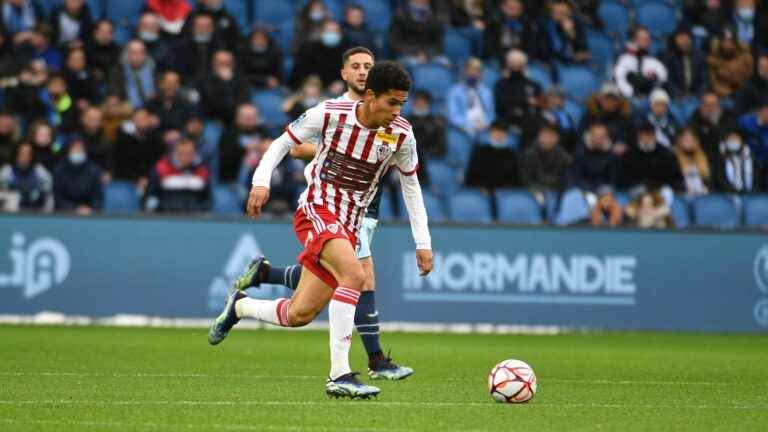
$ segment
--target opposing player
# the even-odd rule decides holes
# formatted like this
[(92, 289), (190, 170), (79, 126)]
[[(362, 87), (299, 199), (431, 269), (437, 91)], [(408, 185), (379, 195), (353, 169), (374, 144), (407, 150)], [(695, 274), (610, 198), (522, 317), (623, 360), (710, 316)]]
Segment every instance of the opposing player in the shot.
[[(372, 238), (378, 222), (378, 212), (383, 188), (379, 188), (368, 206), (362, 225), (357, 247), (357, 257), (361, 261), (366, 278), (355, 312), (355, 326), (362, 341), (368, 357), (368, 374), (371, 379), (403, 380), (414, 373), (412, 368), (394, 363), (390, 357), (384, 355), (380, 340), (379, 314), (375, 301), (375, 275), (371, 249)], [(374, 54), (366, 47), (355, 47), (348, 50), (343, 54), (341, 76), (347, 85), (347, 90), (337, 101), (356, 101), (363, 100), (368, 73), (374, 62)], [(300, 264), (287, 267), (273, 267), (261, 256), (253, 261), (243, 276), (236, 281), (235, 288), (241, 290), (260, 286), (261, 283), (284, 285), (296, 290), (302, 268)], [(314, 159), (317, 143), (303, 143), (292, 148), (290, 152), (293, 157), (309, 160)], [(313, 164), (306, 167), (311, 171)]]
[(355, 247), (365, 210), (377, 191), (380, 180), (392, 163), (400, 173), (401, 185), (416, 245), (416, 260), (422, 275), (428, 274), (433, 267), (431, 245), (426, 213), (416, 172), (418, 162), (415, 139), (409, 123), (399, 115), (411, 85), (410, 77), (401, 65), (393, 62), (383, 62), (373, 66), (369, 72), (363, 102), (327, 101), (309, 110), (287, 127), (286, 132), (274, 141), (263, 157), (255, 173), (247, 207), (249, 215), (257, 218), (269, 196), (269, 186), (272, 172), (293, 146), (308, 142), (319, 142), (308, 187), (301, 196), (294, 220), (296, 235), (305, 248), (298, 258), (303, 267), (297, 288), (291, 299), (263, 300), (252, 299), (239, 290), (235, 290), (228, 298), (223, 311), (211, 325), (208, 337), (212, 345), (219, 344), (242, 317), (250, 317), (265, 322), (286, 327), (299, 327), (311, 322), (327, 304), (329, 309), (331, 368), (325, 392), (332, 397), (368, 398), (381, 392), (378, 388), (361, 383), (349, 365), (349, 354), (356, 306), (365, 281), (365, 273), (355, 254)]

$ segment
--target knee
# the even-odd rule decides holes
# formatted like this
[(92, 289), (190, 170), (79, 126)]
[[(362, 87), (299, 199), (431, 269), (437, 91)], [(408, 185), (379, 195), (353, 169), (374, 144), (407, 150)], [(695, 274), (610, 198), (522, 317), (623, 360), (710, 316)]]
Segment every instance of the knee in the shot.
[(357, 265), (351, 266), (342, 274), (339, 280), (339, 285), (356, 291), (362, 291), (366, 283), (366, 276), (362, 266), (358, 263)]
[(307, 325), (314, 320), (317, 315), (318, 315), (319, 311), (307, 310), (301, 310), (297, 308), (289, 310), (288, 319), (288, 327), (302, 327)]

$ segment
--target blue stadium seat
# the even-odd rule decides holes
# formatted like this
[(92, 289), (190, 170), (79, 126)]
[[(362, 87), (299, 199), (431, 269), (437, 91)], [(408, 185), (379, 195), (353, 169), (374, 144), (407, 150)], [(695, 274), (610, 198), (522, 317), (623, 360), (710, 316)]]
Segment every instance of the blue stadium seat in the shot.
[[(92, 18), (95, 20), (101, 18), (103, 12), (102, 7), (102, 0), (86, 0), (86, 3), (91, 13)], [(48, 15), (57, 7), (62, 5), (64, 2), (64, 0), (41, 0), (40, 4)]]
[(554, 223), (561, 226), (574, 224), (586, 220), (589, 216), (589, 208), (582, 191), (574, 188), (564, 192), (561, 198), (558, 212), (555, 218)]
[(388, 0), (354, 0), (347, 3), (352, 4), (356, 4), (361, 6), (365, 12), (366, 21), (369, 29), (375, 31), (388, 31), (392, 17), (392, 8)]
[(589, 68), (581, 66), (560, 66), (558, 70), (559, 72), (559, 85), (562, 87), (566, 94), (578, 101), (583, 102), (599, 89), (600, 85), (600, 80)]
[(486, 224), (492, 222), (491, 201), (479, 191), (472, 189), (464, 189), (448, 197), (448, 204), (450, 219), (455, 222), (474, 223), (482, 223)]
[(430, 181), (430, 188), (435, 195), (444, 197), (452, 194), (459, 189), (458, 170), (446, 162), (438, 160), (430, 160), (427, 166), (427, 170)]
[(118, 27), (134, 27), (138, 22), (139, 17), (144, 6), (144, 1), (106, 0), (106, 17)]
[(215, 214), (234, 215), (243, 213), (243, 209), (241, 200), (233, 187), (229, 185), (220, 184), (213, 187), (213, 211)]
[(255, 92), (252, 99), (252, 103), (258, 107), (262, 117), (266, 123), (266, 127), (272, 129), (281, 128), (290, 121), (287, 116), (281, 109), (284, 98), (284, 95), (279, 91), (269, 90)]
[(497, 209), (497, 219), (501, 222), (521, 224), (538, 224), (542, 222), (542, 208), (528, 190), (509, 190), (500, 190), (495, 193)]
[(440, 102), (444, 101), (450, 88), (455, 82), (455, 77), (453, 72), (444, 66), (434, 63), (428, 63), (426, 64), (418, 65), (414, 67), (412, 72), (413, 76), (414, 89), (424, 90), (430, 93), (434, 100)]
[[(435, 222), (443, 222), (447, 220), (447, 217), (444, 206), (440, 198), (439, 198), (429, 191), (424, 189), (422, 192), (424, 203), (430, 223)], [(408, 216), (407, 210), (401, 193), (396, 193), (400, 219), (407, 220)]]
[(552, 78), (550, 72), (543, 66), (536, 64), (528, 64), (526, 71), (526, 76), (533, 81), (537, 83), (541, 86), (544, 91), (552, 87)]
[(500, 71), (498, 67), (494, 64), (490, 63), (485, 63), (483, 69), (481, 78), (482, 82), (492, 90), (493, 90), (495, 85), (502, 76)]
[(598, 14), (604, 25), (605, 30), (610, 33), (622, 37), (627, 34), (631, 24), (630, 13), (626, 6), (621, 1), (615, 0), (603, 0), (600, 4), (598, 11)]
[(687, 228), (690, 224), (691, 220), (689, 207), (688, 203), (684, 200), (676, 197), (673, 201), (671, 208), (671, 215), (674, 222), (676, 228)]
[[(384, 220), (388, 221), (396, 219), (393, 203), (391, 198), (391, 194), (385, 190), (382, 194), (381, 201), (379, 207), (379, 220)], [(403, 210), (400, 212), (402, 216), (402, 214)]]
[(455, 30), (447, 29), (444, 34), (444, 38), (443, 42), (444, 48), (444, 52), (454, 65), (464, 65), (471, 55), (471, 42), (465, 35), (460, 32)]
[(280, 0), (258, 0), (254, 2), (254, 16), (255, 22), (276, 27), (281, 27), (286, 23), (293, 23), (297, 12), (297, 5), (290, 1)]
[[(290, 21), (281, 24), (275, 27), (270, 33), (271, 36), (274, 40), (280, 47), (284, 53), (290, 53), (293, 41), (294, 35), (294, 23)], [(290, 76), (287, 73), (286, 76)]]
[(673, 5), (663, 0), (647, 0), (637, 5), (636, 16), (636, 20), (638, 24), (647, 28), (655, 36), (665, 36), (671, 34), (677, 26), (678, 18), (678, 12)]
[(104, 198), (105, 196), (104, 209), (106, 213), (123, 213), (138, 212), (140, 209), (140, 198), (135, 185), (129, 182), (119, 181), (113, 181), (105, 187)]
[(571, 100), (565, 100), (564, 110), (572, 117), (576, 125), (579, 125), (585, 113), (584, 105)]
[(451, 164), (462, 169), (465, 169), (470, 159), (473, 146), (473, 140), (463, 131), (453, 127), (448, 127), (446, 133), (446, 144), (447, 150), (446, 157), (446, 161)]
[(615, 47), (612, 39), (602, 32), (591, 30), (587, 30), (587, 41), (591, 57), (590, 62), (596, 69), (600, 75), (605, 76), (607, 75), (614, 62), (616, 55)]
[(748, 227), (768, 227), (768, 195), (764, 194), (758, 195), (748, 195), (743, 198), (744, 206), (744, 225)]
[(249, 8), (248, 0), (224, 0), (224, 6), (235, 19), (240, 27), (240, 31), (243, 33), (249, 33), (251, 26), (251, 14)]
[(693, 222), (695, 226), (704, 227), (708, 227), (724, 229), (728, 229), (735, 228), (739, 222), (739, 217), (736, 204), (732, 198), (725, 195), (715, 194), (711, 194), (694, 199), (692, 203)]
[(629, 194), (627, 192), (623, 191), (615, 191), (614, 193), (614, 197), (619, 204), (622, 208), (626, 208), (629, 203), (631, 202), (631, 198)]

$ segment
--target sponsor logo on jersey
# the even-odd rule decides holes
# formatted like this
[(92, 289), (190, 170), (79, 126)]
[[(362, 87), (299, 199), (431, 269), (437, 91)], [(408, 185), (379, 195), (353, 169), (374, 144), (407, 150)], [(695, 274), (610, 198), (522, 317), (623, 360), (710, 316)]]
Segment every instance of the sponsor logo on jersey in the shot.
[(27, 243), (24, 234), (16, 232), (11, 237), (11, 246), (7, 255), (11, 258), (11, 273), (0, 273), (0, 288), (11, 287), (22, 287), (24, 299), (30, 300), (42, 294), (63, 283), (70, 273), (71, 259), (69, 251), (61, 241), (47, 236)]
[(397, 140), (396, 136), (392, 134), (388, 134), (384, 132), (381, 131), (377, 132), (376, 137), (381, 141), (388, 144), (396, 144)]

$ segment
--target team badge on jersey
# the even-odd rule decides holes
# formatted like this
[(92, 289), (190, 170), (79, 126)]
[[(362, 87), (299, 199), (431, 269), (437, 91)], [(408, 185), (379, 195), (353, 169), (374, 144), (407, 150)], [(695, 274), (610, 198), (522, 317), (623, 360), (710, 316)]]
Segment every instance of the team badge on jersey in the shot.
[(381, 161), (385, 160), (390, 157), (393, 153), (394, 152), (391, 146), (390, 146), (386, 144), (382, 144), (377, 147), (376, 152), (377, 150), (377, 161), (381, 162)]

